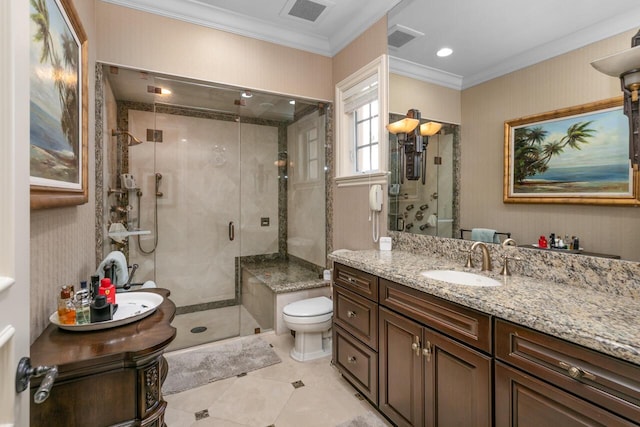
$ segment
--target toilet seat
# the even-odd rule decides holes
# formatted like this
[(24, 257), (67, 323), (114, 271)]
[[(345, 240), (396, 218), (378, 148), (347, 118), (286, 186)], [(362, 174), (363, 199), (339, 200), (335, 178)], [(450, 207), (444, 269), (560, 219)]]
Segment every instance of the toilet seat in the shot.
[(286, 305), (283, 310), (283, 314), (292, 317), (314, 317), (326, 315), (331, 315), (333, 312), (333, 302), (328, 298), (323, 296), (297, 301)]

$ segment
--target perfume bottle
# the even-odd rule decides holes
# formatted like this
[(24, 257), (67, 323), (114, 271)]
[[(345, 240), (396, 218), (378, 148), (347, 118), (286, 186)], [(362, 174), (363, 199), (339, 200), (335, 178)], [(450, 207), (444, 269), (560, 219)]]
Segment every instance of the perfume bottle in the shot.
[(76, 313), (75, 306), (73, 302), (73, 292), (72, 287), (66, 285), (61, 287), (59, 296), (58, 297), (58, 317), (60, 324), (71, 325), (75, 324), (76, 320)]
[(87, 324), (91, 323), (90, 316), (90, 302), (91, 302), (89, 290), (87, 287), (87, 282), (82, 280), (81, 285), (81, 289), (76, 293), (75, 298), (76, 320), (76, 324), (80, 325)]

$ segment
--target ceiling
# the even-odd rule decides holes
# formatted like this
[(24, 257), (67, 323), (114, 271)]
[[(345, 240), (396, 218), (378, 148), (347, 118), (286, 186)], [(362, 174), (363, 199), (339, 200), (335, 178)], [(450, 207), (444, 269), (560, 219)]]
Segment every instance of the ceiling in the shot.
[[(482, 2), (470, 0), (102, 0), (117, 4), (332, 57), (370, 26), (388, 13), (389, 29), (407, 28), (420, 35), (400, 48), (389, 47), (392, 71), (459, 89), (468, 87), (631, 29), (640, 28), (640, 2), (635, 0), (490, 0)], [(443, 46), (453, 48), (453, 54), (446, 58), (438, 58), (434, 53)]]

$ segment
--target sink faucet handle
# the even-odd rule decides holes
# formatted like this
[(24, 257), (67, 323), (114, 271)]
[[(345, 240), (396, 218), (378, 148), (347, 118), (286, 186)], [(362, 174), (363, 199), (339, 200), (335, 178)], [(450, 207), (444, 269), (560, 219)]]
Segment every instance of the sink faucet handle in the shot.
[(517, 261), (521, 261), (522, 259), (518, 257), (514, 257), (507, 255), (503, 255), (503, 261), (504, 259), (502, 270), (501, 268), (500, 274), (504, 276), (510, 276), (511, 274), (508, 264), (508, 261), (511, 260)]
[(461, 252), (467, 253), (467, 259), (465, 265), (466, 268), (473, 268), (474, 266), (472, 259), (472, 251), (469, 249), (460, 249)]

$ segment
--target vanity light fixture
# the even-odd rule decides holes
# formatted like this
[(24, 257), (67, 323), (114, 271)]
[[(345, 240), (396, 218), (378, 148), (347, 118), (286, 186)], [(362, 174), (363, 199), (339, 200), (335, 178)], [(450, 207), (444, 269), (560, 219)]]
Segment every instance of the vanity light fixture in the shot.
[(253, 93), (252, 95), (251, 91), (246, 90), (241, 93), (242, 98), (248, 99), (253, 97)]
[(428, 143), (428, 138), (440, 131), (442, 124), (437, 122), (429, 122), (420, 124), (421, 114), (419, 110), (415, 109), (410, 109), (407, 113), (405, 118), (390, 124), (386, 126), (389, 132), (397, 135), (398, 141), (402, 152), (399, 158), (399, 164), (401, 183), (404, 183), (405, 174), (408, 180), (421, 180), (424, 185), (426, 181), (426, 151)]
[(624, 114), (629, 118), (629, 157), (633, 168), (637, 173), (640, 162), (640, 103), (639, 99), (640, 83), (640, 30), (631, 39), (631, 48), (595, 61), (590, 64), (599, 71), (610, 76), (619, 78), (621, 82), (621, 87), (624, 97)]

